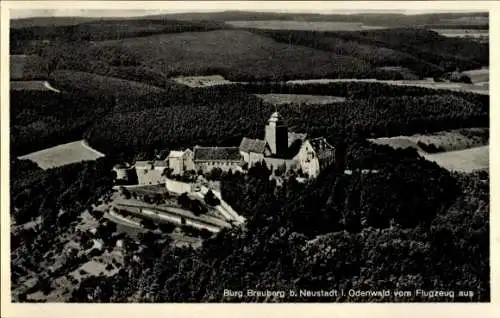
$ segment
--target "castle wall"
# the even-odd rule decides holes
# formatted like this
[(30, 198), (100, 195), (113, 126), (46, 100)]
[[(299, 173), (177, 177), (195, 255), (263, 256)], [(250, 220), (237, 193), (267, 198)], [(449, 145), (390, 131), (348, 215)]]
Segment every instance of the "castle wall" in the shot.
[(286, 168), (287, 171), (292, 170), (298, 167), (298, 163), (296, 160), (292, 159), (287, 159), (275, 158), (265, 157), (264, 160), (268, 168), (272, 170), (273, 171), (284, 164)]
[(199, 162), (195, 162), (196, 168), (196, 170), (202, 169), (203, 173), (206, 173), (210, 171), (215, 168), (220, 168), (222, 171), (227, 172), (230, 170), (234, 172), (237, 171), (242, 171), (242, 167), (241, 166), (244, 162), (236, 161), (197, 161)]
[(169, 157), (168, 160), (169, 168), (172, 169), (172, 174), (177, 175), (179, 175), (183, 173), (184, 171), (183, 159), (180, 157)]
[(166, 187), (169, 192), (172, 192), (177, 194), (181, 194), (187, 192), (191, 192), (191, 185), (188, 183), (178, 181), (169, 179), (166, 179)]
[(155, 185), (164, 183), (166, 181), (166, 177), (162, 176), (163, 172), (163, 169), (151, 169), (137, 168), (136, 166), (136, 170), (138, 179), (138, 184), (141, 185)]

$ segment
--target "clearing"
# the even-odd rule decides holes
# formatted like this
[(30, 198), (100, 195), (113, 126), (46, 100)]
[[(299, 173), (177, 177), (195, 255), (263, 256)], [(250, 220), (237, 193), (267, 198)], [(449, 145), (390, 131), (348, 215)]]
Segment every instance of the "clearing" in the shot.
[(274, 29), (281, 30), (300, 30), (323, 31), (353, 31), (379, 29), (385, 29), (385, 27), (364, 25), (363, 23), (353, 22), (335, 22), (323, 21), (325, 22), (317, 21), (298, 21), (276, 20), (239, 20), (237, 21), (224, 21), (228, 24), (238, 28)]
[(427, 160), (435, 162), (442, 167), (448, 170), (469, 173), (479, 170), (489, 170), (489, 146), (482, 146), (468, 149), (432, 154), (425, 154), (424, 156)]
[(178, 83), (191, 87), (206, 87), (218, 85), (233, 84), (234, 82), (227, 80), (221, 75), (209, 75), (205, 76), (182, 76), (171, 78)]
[(394, 148), (403, 148), (410, 147), (426, 152), (416, 143), (420, 142), (428, 145), (432, 144), (439, 148), (442, 148), (442, 151), (449, 151), (460, 150), (487, 145), (489, 141), (489, 128), (465, 128), (454, 130), (437, 132), (433, 134), (421, 135), (423, 134), (418, 134), (410, 136), (400, 136), (385, 138), (370, 139), (373, 143), (388, 145)]
[(477, 85), (485, 83), (489, 83), (489, 68), (485, 67), (480, 69), (465, 71), (463, 73), (468, 76), (469, 76), (472, 82), (473, 83)]
[(320, 105), (337, 103), (345, 101), (344, 97), (335, 96), (319, 95), (292, 94), (277, 94), (272, 93), (268, 94), (254, 94), (265, 101), (264, 102), (270, 103), (275, 105), (294, 104), (316, 105)]
[(442, 167), (451, 171), (458, 171), (468, 173), (478, 170), (486, 170), (489, 166), (489, 128), (466, 128), (455, 130), (438, 132), (434, 134), (426, 135), (401, 136), (386, 138), (369, 139), (374, 143), (381, 145), (387, 145), (396, 148), (413, 148), (417, 150), (419, 154), (428, 160), (435, 162)]
[(22, 160), (26, 159), (35, 162), (41, 168), (45, 170), (78, 162), (95, 160), (105, 155), (89, 147), (84, 140), (83, 140), (73, 142), (60, 145), (35, 152), (19, 157)]
[(420, 87), (434, 89), (468, 92), (485, 95), (489, 95), (489, 87), (482, 85), (466, 84), (462, 83), (440, 82), (435, 82), (430, 79), (426, 80), (388, 80), (366, 79), (357, 79), (353, 78), (347, 79), (329, 79), (325, 78), (323, 79), (292, 80), (285, 83), (290, 84), (297, 84), (301, 85), (314, 84), (324, 84), (342, 82), (359, 82), (380, 83), (392, 85)]
[(60, 91), (51, 86), (47, 81), (11, 81), (10, 84), (10, 88), (11, 90), (22, 91), (26, 90), (29, 91), (52, 91), (57, 93), (61, 92)]
[(489, 30), (466, 29), (465, 29), (432, 29), (432, 31), (434, 31), (445, 37), (466, 37), (477, 38), (484, 37), (488, 38), (489, 36)]

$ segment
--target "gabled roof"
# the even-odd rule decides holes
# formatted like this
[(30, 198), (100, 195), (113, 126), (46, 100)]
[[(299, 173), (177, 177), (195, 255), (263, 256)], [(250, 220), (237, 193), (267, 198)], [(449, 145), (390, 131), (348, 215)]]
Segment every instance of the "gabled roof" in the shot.
[(213, 160), (216, 161), (239, 161), (243, 160), (238, 147), (194, 147), (194, 160), (209, 161)]
[(140, 168), (150, 167), (153, 163), (152, 161), (136, 161), (135, 163), (135, 167)]
[(167, 158), (179, 158), (183, 156), (184, 155), (184, 151), (179, 151), (171, 150)]
[(319, 137), (317, 138), (312, 139), (309, 141), (314, 151), (319, 154), (325, 151), (329, 150), (333, 150), (336, 148), (334, 147), (325, 140), (327, 139), (323, 137)]
[(165, 161), (157, 160), (155, 161), (154, 161), (153, 165), (156, 167), (166, 167), (168, 166), (166, 162)]
[(266, 147), (266, 143), (264, 140), (256, 139), (252, 139), (244, 137), (241, 142), (239, 148), (240, 150), (244, 152), (263, 153)]

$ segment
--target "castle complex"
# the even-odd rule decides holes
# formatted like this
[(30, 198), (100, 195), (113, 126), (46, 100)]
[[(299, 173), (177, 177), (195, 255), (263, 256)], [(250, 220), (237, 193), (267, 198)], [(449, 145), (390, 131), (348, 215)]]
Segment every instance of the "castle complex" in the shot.
[(244, 137), (238, 147), (207, 147), (195, 146), (192, 150), (188, 149), (181, 151), (171, 151), (165, 160), (149, 161), (136, 161), (135, 166), (139, 184), (155, 184), (164, 183), (166, 179), (165, 170), (170, 169), (172, 174), (180, 175), (189, 170), (208, 172), (215, 168), (219, 168), (223, 171), (238, 171), (242, 172), (260, 162), (265, 162), (267, 167), (274, 171), (278, 169), (285, 171), (293, 170), (300, 171), (309, 178), (316, 178), (323, 167), (334, 162), (335, 158), (335, 148), (326, 141), (323, 137), (308, 139), (306, 134), (300, 134), (289, 131), (287, 125), (278, 112), (274, 112), (267, 121), (264, 133), (264, 139), (253, 139)]

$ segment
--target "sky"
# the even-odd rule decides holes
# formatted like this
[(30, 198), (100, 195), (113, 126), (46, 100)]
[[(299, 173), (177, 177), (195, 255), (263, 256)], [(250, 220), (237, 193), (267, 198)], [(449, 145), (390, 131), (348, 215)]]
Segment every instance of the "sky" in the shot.
[[(368, 3), (361, 1), (346, 2), (340, 1), (222, 1), (153, 1), (149, 2), (83, 1), (11, 1), (9, 5), (11, 18), (43, 17), (60, 16), (114, 17), (125, 17), (167, 13), (221, 11), (229, 10), (252, 11), (290, 12), (311, 13), (327, 13), (347, 14), (373, 12), (414, 14), (436, 12), (468, 11), (472, 8), (480, 8), (477, 4), (471, 7), (471, 2), (459, 2), (449, 1), (441, 2), (437, 1), (429, 2), (388, 2)], [(476, 9), (475, 11), (485, 11), (487, 10)]]

